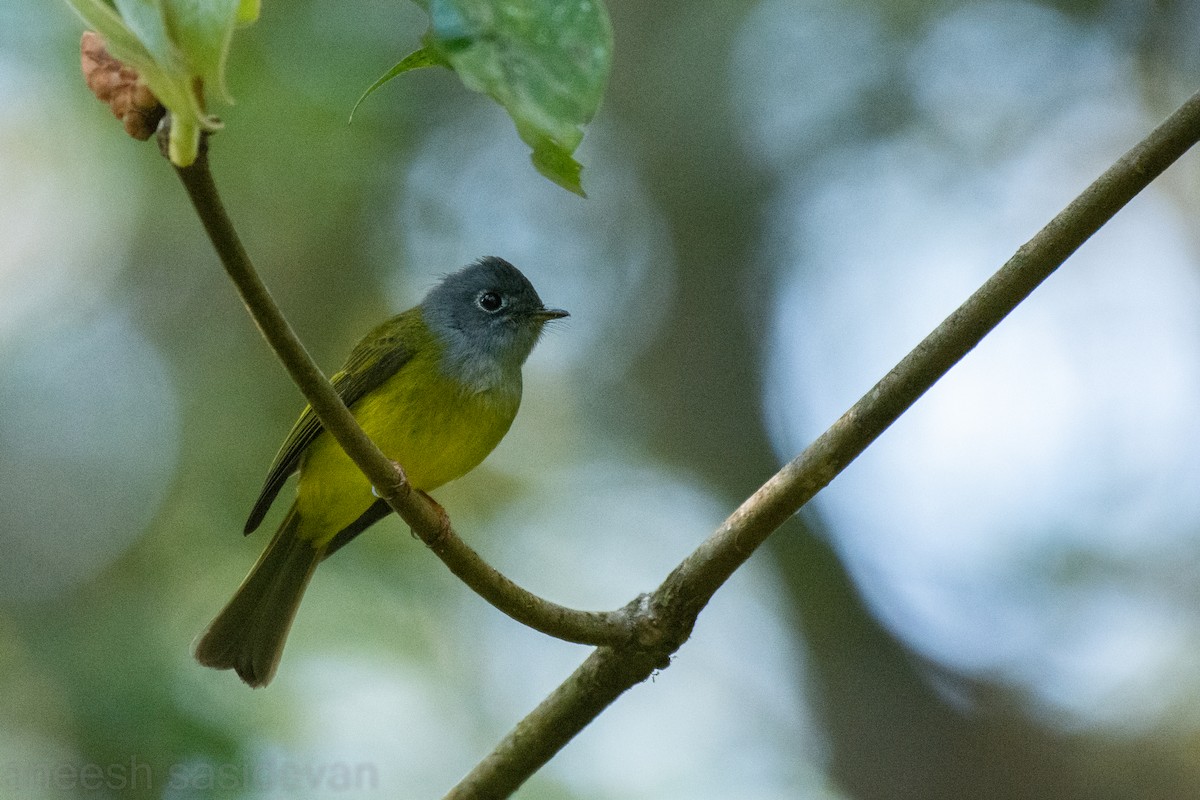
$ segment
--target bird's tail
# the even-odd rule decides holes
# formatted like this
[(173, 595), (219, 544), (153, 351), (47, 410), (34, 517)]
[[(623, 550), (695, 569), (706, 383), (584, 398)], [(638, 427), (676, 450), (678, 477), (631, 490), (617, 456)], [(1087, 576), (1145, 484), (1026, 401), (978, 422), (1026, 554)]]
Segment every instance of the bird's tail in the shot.
[(195, 646), (194, 655), (202, 665), (218, 669), (233, 669), (251, 687), (264, 686), (271, 680), (279, 663), (287, 635), (306, 587), (317, 565), (323, 557), (325, 549), (297, 535), (300, 518), (294, 504), (273, 539), (227, 605), (210, 624)]

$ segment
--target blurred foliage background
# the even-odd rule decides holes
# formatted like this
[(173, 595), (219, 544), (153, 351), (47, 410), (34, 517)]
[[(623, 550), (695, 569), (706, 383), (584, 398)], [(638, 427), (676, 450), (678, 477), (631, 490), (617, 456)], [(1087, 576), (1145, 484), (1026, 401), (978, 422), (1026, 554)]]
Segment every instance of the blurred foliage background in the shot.
[[(617, 50), (609, 94), (582, 147), (586, 202), (536, 176), (504, 113), (439, 70), (389, 83), (345, 122), (361, 90), (416, 44), (426, 20), (412, 4), (298, 1), (265, 5), (260, 23), (237, 33), (213, 167), (249, 251), (310, 350), (330, 370), (368, 327), (415, 302), (439, 276), (485, 253), (512, 259), (571, 320), (551, 331), (527, 365), (526, 402), (509, 437), (478, 471), (437, 493), (467, 539), (516, 580), (561, 603), (611, 608), (652, 587), (736, 504), (816, 435), (1045, 221), (1200, 83), (1200, 6), (1184, 0), (1021, 2), (818, 0), (611, 2)], [(630, 692), (521, 791), (528, 798), (1180, 798), (1200, 795), (1200, 420), (1199, 162), (1191, 155), (1141, 196), (720, 592), (669, 670)], [(584, 656), (584, 650), (525, 631), (472, 596), (392, 518), (320, 568), (274, 683), (260, 692), (192, 663), (188, 646), (255, 560), (263, 541), (238, 535), (268, 464), (302, 403), (245, 315), (170, 170), (151, 148), (126, 138), (77, 75), (78, 23), (64, 5), (0, 5), (0, 739), (0, 795), (7, 797), (438, 797)]]

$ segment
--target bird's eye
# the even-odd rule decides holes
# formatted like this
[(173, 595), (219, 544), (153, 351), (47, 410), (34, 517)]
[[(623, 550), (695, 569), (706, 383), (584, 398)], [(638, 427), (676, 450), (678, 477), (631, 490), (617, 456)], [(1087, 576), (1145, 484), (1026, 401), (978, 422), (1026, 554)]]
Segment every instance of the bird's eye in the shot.
[(504, 298), (498, 293), (494, 291), (484, 291), (479, 294), (476, 299), (476, 305), (482, 310), (488, 313), (494, 313), (502, 309), (505, 305)]

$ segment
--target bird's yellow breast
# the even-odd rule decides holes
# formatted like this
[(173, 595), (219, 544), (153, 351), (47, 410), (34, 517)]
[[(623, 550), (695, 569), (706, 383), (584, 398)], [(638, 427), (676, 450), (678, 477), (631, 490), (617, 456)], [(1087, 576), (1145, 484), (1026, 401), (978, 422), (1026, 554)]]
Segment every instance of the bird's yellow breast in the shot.
[[(360, 399), (352, 409), (356, 419), (382, 452), (403, 467), (412, 488), (429, 491), (472, 470), (491, 452), (507, 432), (520, 404), (521, 384), (519, 372), (514, 381), (506, 381), (504, 388), (474, 391), (442, 372), (435, 353), (416, 356), (383, 384)], [(376, 499), (367, 480), (327, 432), (322, 432), (307, 449), (300, 465), (297, 507), (303, 521), (301, 535), (321, 545), (360, 516)]]

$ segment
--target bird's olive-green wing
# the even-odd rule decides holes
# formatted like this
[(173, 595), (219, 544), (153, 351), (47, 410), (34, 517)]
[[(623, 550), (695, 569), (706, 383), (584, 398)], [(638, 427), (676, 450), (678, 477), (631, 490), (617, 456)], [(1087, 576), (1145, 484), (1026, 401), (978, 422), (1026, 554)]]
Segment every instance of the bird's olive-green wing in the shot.
[[(355, 346), (342, 369), (332, 377), (331, 382), (345, 404), (350, 407), (393, 375), (412, 358), (414, 341), (419, 341), (421, 323), (417, 310), (413, 309), (386, 322), (370, 332)], [(288, 477), (298, 469), (302, 453), (324, 429), (311, 407), (306, 406), (278, 451), (244, 529), (245, 534), (253, 532), (260, 524)]]

